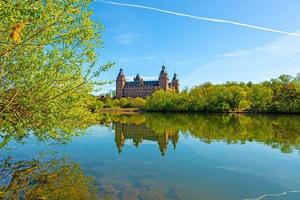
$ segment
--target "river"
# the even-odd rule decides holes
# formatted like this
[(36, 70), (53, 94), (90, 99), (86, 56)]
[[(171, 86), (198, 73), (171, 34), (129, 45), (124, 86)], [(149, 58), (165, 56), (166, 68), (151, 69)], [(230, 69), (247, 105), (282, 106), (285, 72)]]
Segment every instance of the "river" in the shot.
[(38, 141), (32, 136), (21, 142), (12, 141), (6, 147), (1, 149), (0, 174), (0, 190), (2, 195), (7, 194), (12, 197), (21, 196), (26, 199), (35, 199), (37, 195), (43, 195), (49, 199), (77, 199), (88, 199), (95, 198), (99, 199), (138, 200), (181, 199), (228, 200), (243, 199), (254, 200), (285, 199), (292, 200), (300, 199), (300, 116), (294, 115), (250, 115), (186, 114), (154, 114), (148, 114), (103, 116), (101, 122), (87, 129), (84, 134), (74, 137), (70, 142), (63, 144), (52, 141)]

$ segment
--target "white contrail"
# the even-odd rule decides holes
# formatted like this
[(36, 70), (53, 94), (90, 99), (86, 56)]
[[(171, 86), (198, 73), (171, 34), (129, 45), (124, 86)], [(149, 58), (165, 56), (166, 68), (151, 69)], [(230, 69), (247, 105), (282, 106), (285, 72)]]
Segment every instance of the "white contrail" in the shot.
[(164, 13), (190, 18), (199, 20), (212, 22), (221, 23), (231, 24), (233, 25), (245, 27), (255, 29), (271, 32), (279, 33), (287, 35), (297, 36), (300, 37), (300, 33), (287, 32), (285, 31), (269, 28), (259, 26), (248, 24), (238, 22), (229, 20), (213, 18), (197, 16), (192, 15), (183, 13), (166, 10), (161, 9), (157, 8), (140, 5), (134, 4), (121, 3), (112, 1), (104, 0), (96, 0), (93, 2), (108, 4), (119, 6), (130, 7), (142, 9), (151, 10)]

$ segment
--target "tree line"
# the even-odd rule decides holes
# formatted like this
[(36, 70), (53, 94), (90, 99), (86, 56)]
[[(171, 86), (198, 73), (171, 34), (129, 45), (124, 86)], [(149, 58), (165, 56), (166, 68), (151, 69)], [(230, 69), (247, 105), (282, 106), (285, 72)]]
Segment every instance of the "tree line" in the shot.
[(275, 79), (255, 84), (251, 82), (246, 83), (228, 82), (224, 84), (219, 84), (205, 83), (195, 87), (190, 90), (185, 90), (179, 93), (158, 91), (151, 96), (147, 97), (145, 105), (143, 108), (147, 111), (189, 112), (243, 112), (266, 113), (300, 113), (300, 73), (295, 77), (287, 75), (282, 75)]

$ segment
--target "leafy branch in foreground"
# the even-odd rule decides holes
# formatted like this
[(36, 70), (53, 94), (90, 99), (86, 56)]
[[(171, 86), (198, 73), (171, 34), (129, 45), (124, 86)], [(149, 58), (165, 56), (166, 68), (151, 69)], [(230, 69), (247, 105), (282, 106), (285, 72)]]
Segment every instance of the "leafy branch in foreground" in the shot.
[(48, 138), (63, 140), (84, 128), (91, 122), (92, 116), (88, 109), (87, 105), (92, 98), (91, 93), (95, 84), (101, 85), (105, 83), (95, 80), (101, 73), (107, 71), (114, 63), (108, 63), (96, 69), (95, 67), (96, 59), (99, 53), (97, 49), (102, 46), (101, 33), (103, 29), (102, 25), (91, 19), (92, 11), (89, 6), (91, 0), (60, 0), (38, 1), (18, 1), (0, 1), (0, 8), (0, 112), (1, 136), (5, 142), (12, 137), (20, 139), (31, 132), (41, 139)]

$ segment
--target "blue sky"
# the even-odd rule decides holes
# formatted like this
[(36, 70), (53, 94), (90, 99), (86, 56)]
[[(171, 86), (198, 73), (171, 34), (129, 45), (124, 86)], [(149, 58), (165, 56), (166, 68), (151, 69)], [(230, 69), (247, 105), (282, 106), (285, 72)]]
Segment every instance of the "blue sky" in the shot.
[[(91, 4), (94, 11), (93, 19), (100, 19), (106, 28), (103, 34), (104, 44), (99, 60), (99, 64), (109, 61), (116, 61), (116, 66), (110, 71), (104, 74), (101, 78), (107, 80), (114, 80), (121, 65), (129, 79), (139, 73), (146, 79), (152, 79), (158, 77), (162, 64), (166, 64), (171, 79), (174, 72), (177, 72), (182, 87), (189, 87), (209, 81), (215, 83), (220, 83), (228, 81), (250, 81), (258, 82), (285, 74), (296, 75), (300, 70), (300, 36), (296, 36), (239, 26), (231, 24), (211, 22), (149, 10), (102, 3), (98, 1)], [(114, 0), (114, 2), (130, 4), (136, 4), (155, 8), (197, 16), (229, 20), (242, 23), (279, 30), (291, 33), (300, 33), (300, 0), (183, 0)], [(103, 92), (114, 89), (114, 85), (103, 86)]]

